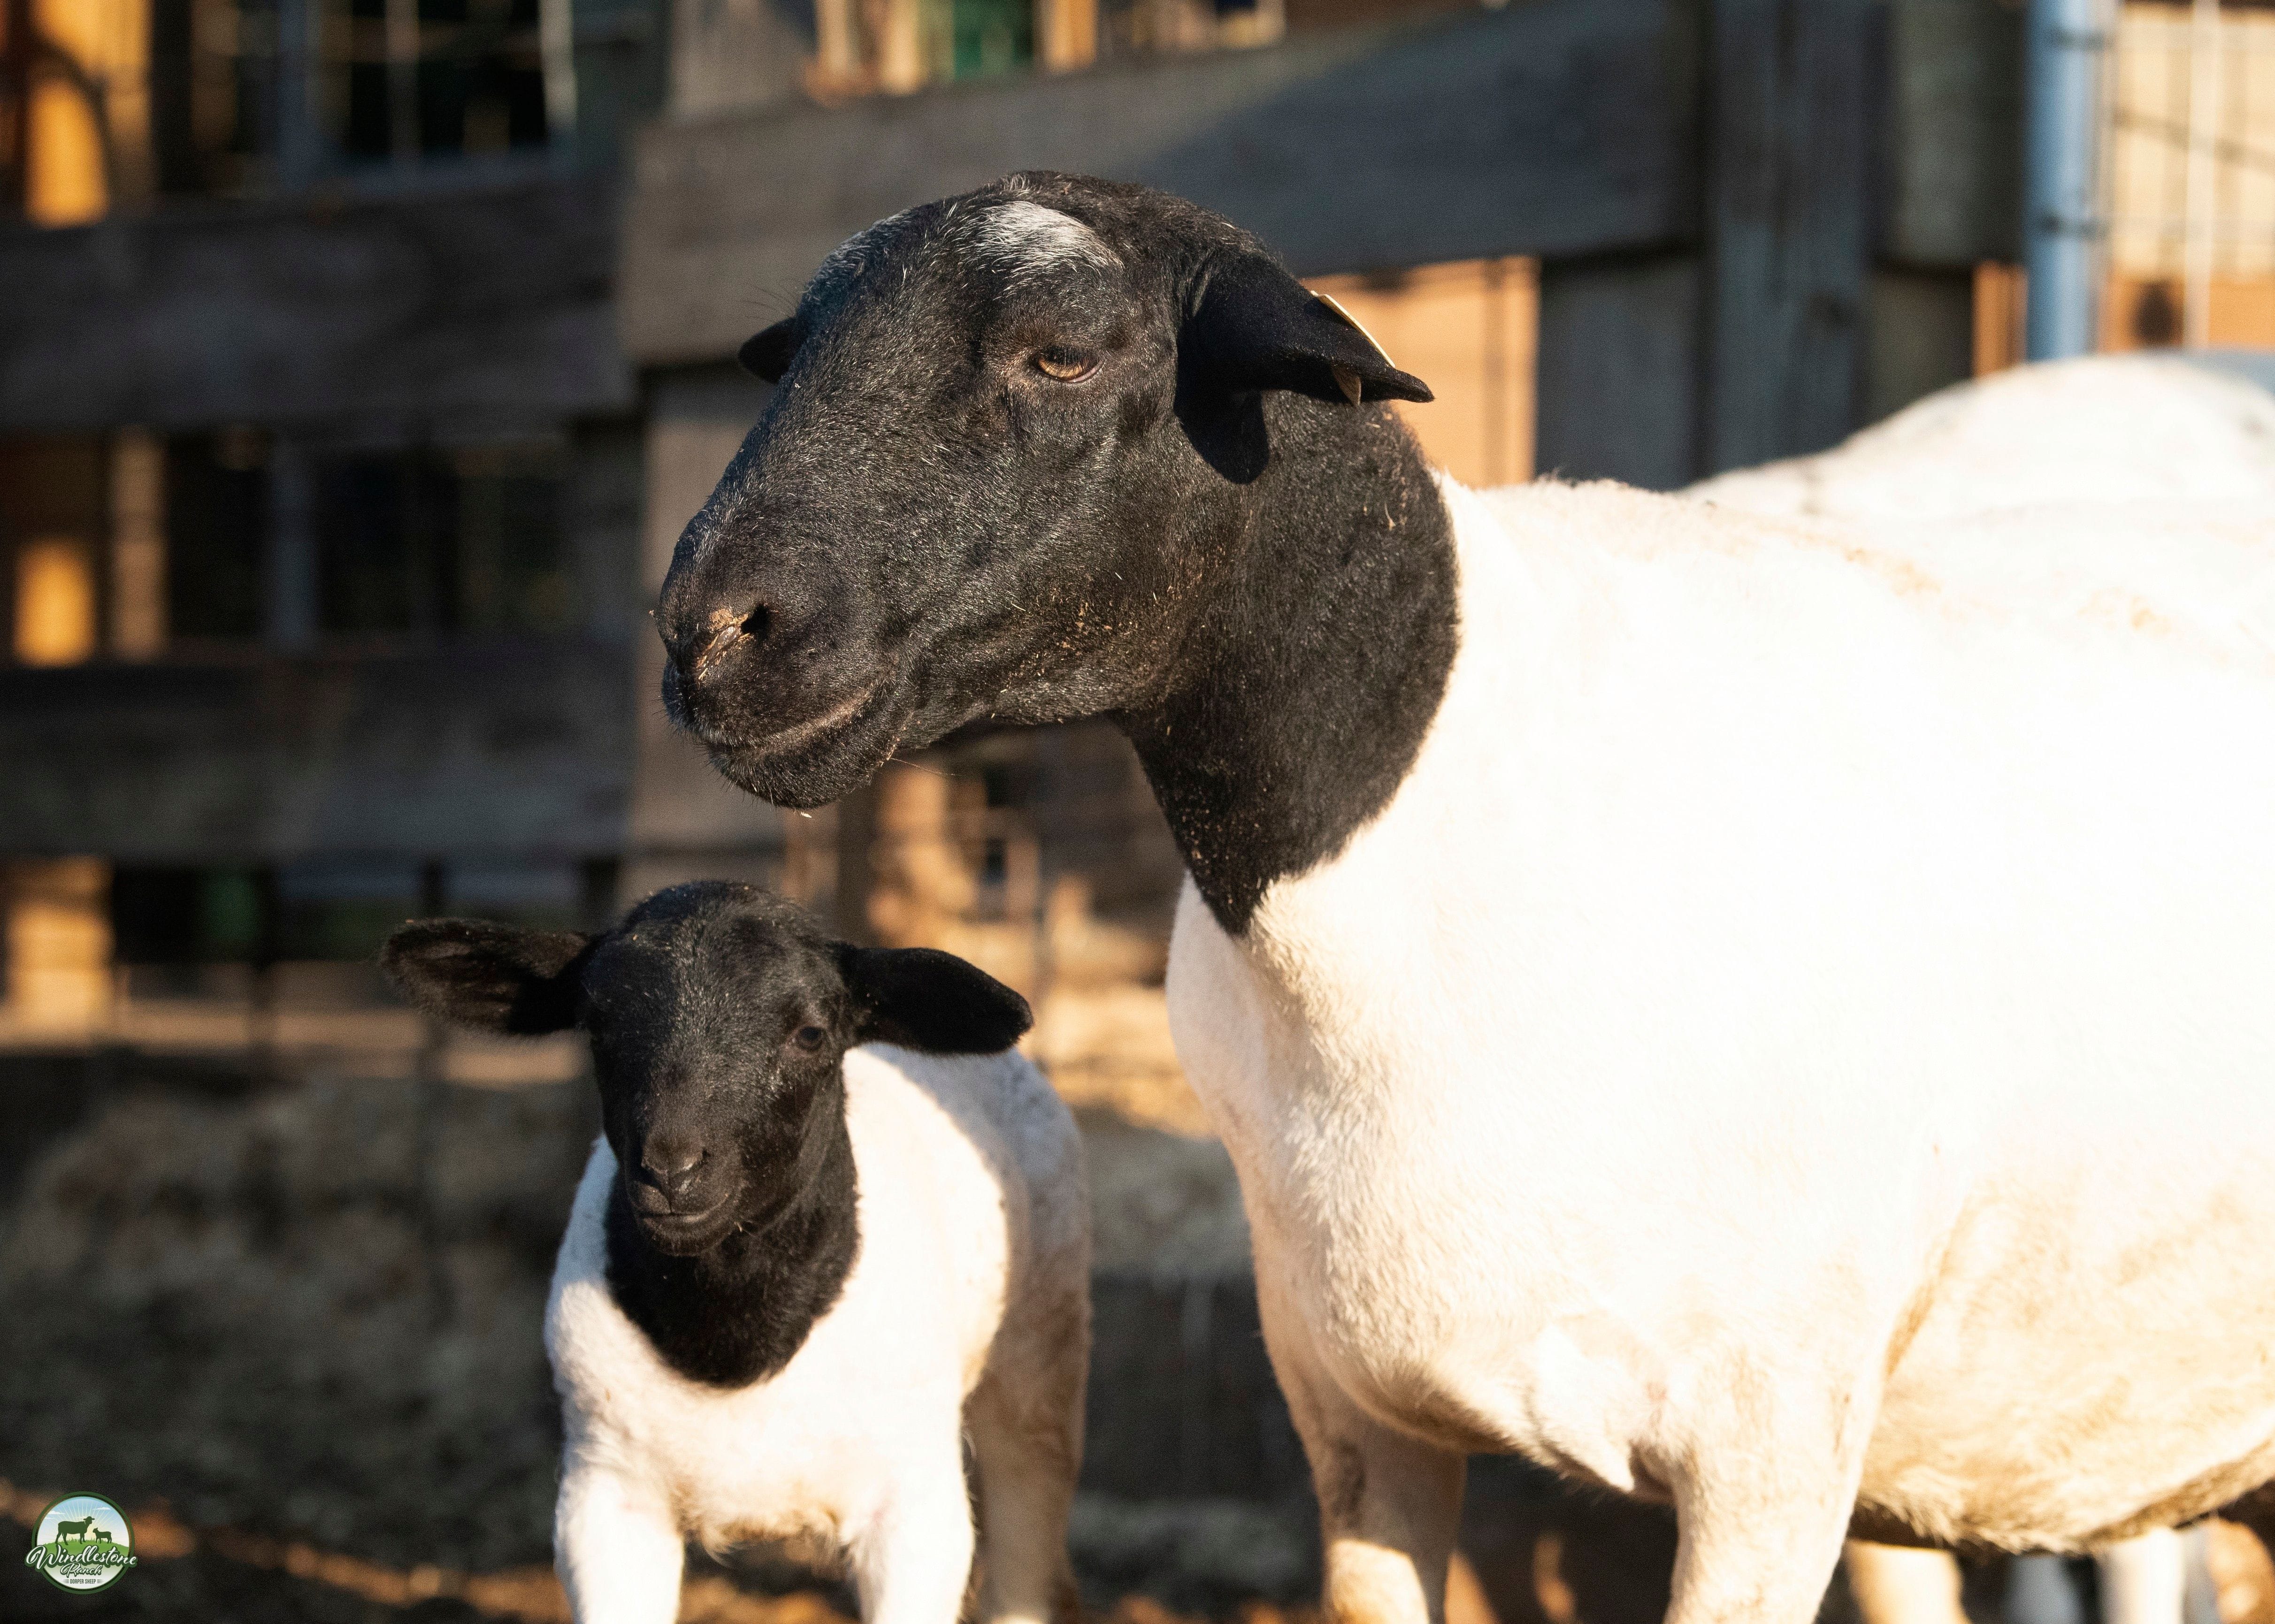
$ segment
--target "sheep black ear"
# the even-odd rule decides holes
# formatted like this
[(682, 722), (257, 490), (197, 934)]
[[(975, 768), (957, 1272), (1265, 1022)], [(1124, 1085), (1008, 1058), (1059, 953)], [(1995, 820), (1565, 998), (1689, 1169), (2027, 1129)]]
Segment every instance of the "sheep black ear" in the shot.
[(594, 939), (577, 933), (547, 932), (471, 919), (442, 918), (411, 922), (391, 933), (379, 955), (384, 972), (419, 1008), (440, 1017), (470, 1028), (518, 1035), (536, 1035), (564, 1030), (576, 1023), (580, 975)]
[(956, 956), (928, 948), (867, 949), (842, 947), (840, 965), (857, 1013), (856, 1042), (881, 1041), (924, 1051), (945, 1054), (988, 1054), (1008, 1049), (1032, 1023), (1029, 1005), (1022, 996)]
[(769, 383), (778, 382), (789, 366), (802, 339), (793, 317), (776, 322), (747, 340), (737, 351), (737, 360), (747, 372)]
[(1395, 367), (1362, 328), (1334, 302), (1308, 290), (1278, 265), (1259, 253), (1243, 253), (1219, 261), (1212, 269), (1197, 306), (1186, 320), (1180, 346), (1180, 363), (1198, 379), (1221, 390), (1285, 389), (1334, 402), (1389, 398), (1428, 403), (1433, 395), (1425, 381)]

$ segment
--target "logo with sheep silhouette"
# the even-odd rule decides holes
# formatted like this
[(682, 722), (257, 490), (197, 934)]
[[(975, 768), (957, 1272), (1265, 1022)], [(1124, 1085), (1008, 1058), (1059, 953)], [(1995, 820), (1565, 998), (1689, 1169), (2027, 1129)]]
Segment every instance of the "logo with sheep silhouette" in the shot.
[(81, 1593), (106, 1590), (135, 1564), (131, 1524), (117, 1505), (99, 1495), (75, 1492), (54, 1502), (42, 1513), (35, 1527), (34, 1544), (26, 1553), (25, 1563), (60, 1588)]

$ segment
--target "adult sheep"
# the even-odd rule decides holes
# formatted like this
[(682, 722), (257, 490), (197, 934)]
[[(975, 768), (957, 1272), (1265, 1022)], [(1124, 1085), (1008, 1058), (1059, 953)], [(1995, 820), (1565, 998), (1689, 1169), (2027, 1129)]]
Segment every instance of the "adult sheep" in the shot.
[[(1111, 716), (1132, 740), (1188, 863), (1168, 981), (1178, 1052), (1236, 1159), (1251, 1224), (1266, 1337), (1320, 1491), (1329, 1605), (1342, 1618), (1412, 1622), (1439, 1613), (1467, 1452), (1509, 1449), (1677, 1510), (1673, 1620), (1810, 1619), (1850, 1525), (2019, 1546), (2074, 1547), (2193, 1514), (2275, 1472), (2275, 663), (2246, 639), (1947, 578), (1835, 533), (1612, 487), (1535, 486), (1485, 498), (1432, 476), (1386, 404), (1427, 393), (1227, 222), (1146, 189), (1034, 174), (893, 217), (841, 246), (744, 359), (780, 386), (676, 552), (660, 608), (669, 707), (737, 783), (785, 805), (822, 804), (964, 721)], [(2257, 516), (2176, 519), (2157, 538), (2199, 578), (2238, 583), (2275, 563), (2275, 526)]]

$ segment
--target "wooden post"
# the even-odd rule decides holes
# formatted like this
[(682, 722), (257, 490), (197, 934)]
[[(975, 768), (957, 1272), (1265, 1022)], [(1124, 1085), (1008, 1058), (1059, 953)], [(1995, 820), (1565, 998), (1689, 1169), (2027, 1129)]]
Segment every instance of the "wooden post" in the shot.
[(1856, 427), (1863, 402), (1869, 243), (1869, 174), (1874, 14), (1870, 0), (1713, 0), (1707, 54), (1706, 231), (1709, 268), (1708, 368), (1704, 427), (1704, 472), (1825, 449)]
[(854, 85), (861, 67), (853, 0), (815, 0), (816, 70), (825, 89), (842, 90)]
[(1098, 0), (1035, 0), (1035, 31), (1039, 62), (1046, 71), (1062, 72), (1090, 65), (1097, 58)]
[(110, 460), (110, 649), (117, 658), (153, 660), (162, 652), (167, 637), (164, 442), (156, 435), (142, 429), (124, 429), (113, 436)]
[(903, 94), (921, 87), (927, 79), (921, 0), (884, 0), (878, 51), (878, 83), (888, 93)]

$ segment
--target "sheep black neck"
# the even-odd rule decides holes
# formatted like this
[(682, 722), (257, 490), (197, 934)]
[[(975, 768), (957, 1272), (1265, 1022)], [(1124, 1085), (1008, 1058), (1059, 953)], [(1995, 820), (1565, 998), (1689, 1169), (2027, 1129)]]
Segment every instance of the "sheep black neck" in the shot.
[(1386, 404), (1355, 410), (1285, 393), (1242, 400), (1252, 432), (1268, 436), (1269, 459), (1240, 493), (1238, 533), (1229, 538), (1231, 574), (1186, 636), (1161, 702), (1119, 714), (1201, 894), (1227, 933), (1241, 935), (1268, 885), (1329, 858), (1390, 799), (1413, 763), (1442, 698), (1457, 642), (1456, 569), (1450, 515), (1413, 442)]
[(642, 1235), (630, 1206), (621, 1168), (610, 1190), (606, 1227), (608, 1282), (615, 1300), (674, 1371), (691, 1380), (726, 1388), (749, 1386), (780, 1371), (803, 1346), (813, 1326), (838, 1300), (859, 1250), (855, 1160), (840, 1090), (834, 1111), (817, 1122), (801, 1156), (799, 1192), (761, 1227), (738, 1228), (706, 1252), (683, 1258), (659, 1251)]

